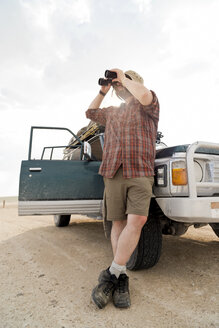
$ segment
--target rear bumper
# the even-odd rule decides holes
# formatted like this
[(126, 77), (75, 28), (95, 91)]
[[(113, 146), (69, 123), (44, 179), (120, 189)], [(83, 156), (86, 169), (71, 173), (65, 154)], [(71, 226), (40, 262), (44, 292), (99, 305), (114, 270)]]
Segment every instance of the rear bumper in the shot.
[(199, 197), (193, 198), (185, 197), (183, 198), (177, 197), (173, 198), (155, 198), (158, 204), (166, 216), (171, 219), (179, 222), (196, 223), (219, 223), (219, 197)]

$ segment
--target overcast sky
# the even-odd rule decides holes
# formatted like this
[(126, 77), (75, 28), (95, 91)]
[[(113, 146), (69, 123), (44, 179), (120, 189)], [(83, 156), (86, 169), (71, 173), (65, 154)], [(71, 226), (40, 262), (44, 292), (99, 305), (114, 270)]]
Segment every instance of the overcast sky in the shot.
[[(145, 81), (145, 86), (155, 91), (159, 99), (161, 110), (159, 128), (165, 136), (163, 141), (170, 146), (178, 144), (191, 143), (197, 140), (219, 142), (219, 114), (219, 22), (218, 18), (219, 8), (219, 0), (37, 0), (0, 0), (0, 147), (0, 196), (17, 195), (21, 160), (27, 159), (30, 127), (34, 125), (67, 127), (75, 132), (89, 123), (84, 113), (88, 106), (99, 90), (97, 80), (104, 75), (105, 69), (118, 68), (125, 70), (132, 69), (140, 73)], [(47, 146), (56, 144), (57, 133), (52, 144), (49, 132), (45, 134), (36, 133), (36, 149), (42, 141)], [(109, 93), (103, 102), (103, 106), (118, 103), (117, 99)], [(61, 143), (67, 144), (70, 138), (68, 134), (60, 137)]]

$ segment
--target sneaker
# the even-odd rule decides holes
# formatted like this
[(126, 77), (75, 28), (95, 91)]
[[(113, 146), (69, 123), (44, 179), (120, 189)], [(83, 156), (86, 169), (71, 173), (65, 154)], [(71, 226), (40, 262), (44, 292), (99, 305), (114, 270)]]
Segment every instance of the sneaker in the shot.
[(113, 302), (116, 307), (121, 308), (126, 308), (130, 307), (131, 304), (129, 290), (129, 279), (127, 275), (125, 274), (121, 274), (118, 279), (118, 283), (113, 294)]
[(104, 281), (106, 280), (104, 279), (108, 279), (111, 274), (109, 270), (109, 266), (106, 270), (101, 271), (101, 272), (98, 278), (98, 282), (100, 283)]
[(112, 297), (112, 295), (118, 282), (118, 280), (115, 275), (111, 275), (108, 268), (107, 270), (102, 271), (98, 279), (99, 283), (93, 290), (92, 293), (92, 299), (97, 306), (101, 309), (105, 307), (108, 303)]

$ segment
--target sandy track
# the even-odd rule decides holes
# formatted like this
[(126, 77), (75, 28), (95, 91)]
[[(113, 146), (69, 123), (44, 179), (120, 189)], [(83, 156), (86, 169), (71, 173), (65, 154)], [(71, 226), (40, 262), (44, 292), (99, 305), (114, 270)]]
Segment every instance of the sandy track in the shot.
[(178, 327), (219, 327), (219, 317), (218, 312), (219, 304), (218, 287), (219, 283), (218, 272), (219, 245), (218, 240), (209, 226), (196, 230), (192, 228), (182, 237), (164, 236), (162, 255), (158, 264), (153, 269), (129, 273), (132, 307), (127, 310), (115, 309), (112, 303), (102, 310), (97, 309), (90, 299), (90, 293), (96, 283), (99, 272), (108, 266), (112, 258), (110, 242), (105, 239), (102, 228), (102, 223), (78, 216), (73, 217), (69, 226), (65, 228), (56, 228), (53, 224), (53, 218), (49, 216), (17, 217), (17, 208), (15, 207), (0, 209), (0, 328), (87, 328), (105, 327), (109, 328), (136, 327)]

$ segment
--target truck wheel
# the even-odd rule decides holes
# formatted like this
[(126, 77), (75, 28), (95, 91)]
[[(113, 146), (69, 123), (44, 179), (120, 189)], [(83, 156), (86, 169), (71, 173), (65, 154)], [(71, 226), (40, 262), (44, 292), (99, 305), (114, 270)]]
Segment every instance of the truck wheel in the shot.
[(69, 225), (71, 215), (54, 215), (54, 222), (57, 227), (61, 227), (68, 226), (68, 223)]
[(210, 225), (212, 229), (217, 236), (218, 238), (219, 236), (219, 223), (211, 223)]
[(148, 219), (142, 230), (139, 242), (135, 250), (127, 263), (127, 269), (132, 270), (147, 269), (154, 266), (158, 261), (160, 257), (161, 253), (162, 243), (162, 237), (161, 224), (159, 218), (153, 214), (149, 214)]

